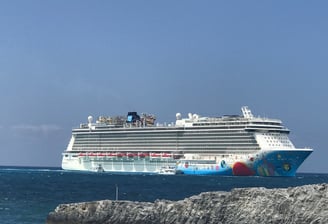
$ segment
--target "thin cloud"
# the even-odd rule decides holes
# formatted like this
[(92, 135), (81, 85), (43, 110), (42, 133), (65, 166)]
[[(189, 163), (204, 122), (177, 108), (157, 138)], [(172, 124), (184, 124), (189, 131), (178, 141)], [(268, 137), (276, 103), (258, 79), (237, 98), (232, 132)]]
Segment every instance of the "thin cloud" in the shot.
[(31, 125), (29, 124), (17, 124), (19, 125), (15, 125), (11, 126), (11, 130), (12, 130), (15, 132), (22, 132), (27, 133), (25, 132), (40, 133), (47, 134), (53, 132), (59, 131), (63, 129), (60, 126), (52, 124)]

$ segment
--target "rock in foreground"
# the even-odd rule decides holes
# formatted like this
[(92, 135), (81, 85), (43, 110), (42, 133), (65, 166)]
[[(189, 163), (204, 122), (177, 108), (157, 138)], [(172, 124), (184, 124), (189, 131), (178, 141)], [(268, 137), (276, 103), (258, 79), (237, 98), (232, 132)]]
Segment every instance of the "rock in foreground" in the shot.
[(206, 223), (280, 223), (328, 223), (328, 184), (319, 184), (317, 185), (307, 185), (298, 187), (283, 189), (250, 188), (238, 189), (234, 189), (230, 192), (207, 192), (179, 201), (158, 200), (153, 203), (144, 202), (116, 201), (107, 200), (92, 202), (65, 204), (59, 205), (54, 212), (50, 212), (47, 218), (47, 223), (52, 224), (99, 223), (103, 224), (108, 223), (141, 223), (145, 224), (150, 223), (195, 223), (199, 224)]

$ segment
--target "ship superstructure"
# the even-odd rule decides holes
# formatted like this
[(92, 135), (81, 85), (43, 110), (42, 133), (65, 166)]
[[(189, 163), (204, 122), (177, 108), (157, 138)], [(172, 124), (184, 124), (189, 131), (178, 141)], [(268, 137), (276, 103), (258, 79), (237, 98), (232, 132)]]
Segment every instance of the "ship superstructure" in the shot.
[[(306, 157), (311, 153), (313, 149), (296, 149), (288, 137), (289, 131), (280, 120), (257, 117), (253, 115), (248, 107), (242, 107), (242, 115), (232, 115), (217, 117), (202, 117), (196, 114), (189, 114), (187, 118), (182, 118), (180, 113), (176, 113), (176, 122), (168, 125), (159, 125), (155, 123), (156, 118), (154, 115), (144, 114), (139, 115), (135, 112), (129, 112), (127, 116), (101, 117), (94, 123), (92, 117), (88, 117), (88, 123), (72, 130), (72, 136), (67, 149), (63, 154), (62, 169), (75, 170), (135, 173), (160, 173), (163, 167), (170, 167), (175, 166), (178, 173), (191, 174), (253, 175), (276, 176), (274, 175), (291, 176), (295, 175), (296, 170)], [(272, 161), (267, 161), (268, 157)]]

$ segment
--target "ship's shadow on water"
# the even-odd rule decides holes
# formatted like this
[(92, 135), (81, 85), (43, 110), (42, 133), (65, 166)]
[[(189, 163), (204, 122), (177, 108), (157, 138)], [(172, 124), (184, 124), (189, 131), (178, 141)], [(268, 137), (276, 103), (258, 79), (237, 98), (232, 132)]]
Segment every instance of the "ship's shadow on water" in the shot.
[(202, 192), (213, 191), (229, 191), (234, 188), (253, 187), (277, 188), (298, 186), (307, 184), (324, 183), (328, 183), (328, 175), (324, 174), (299, 174), (295, 177), (241, 177), (219, 176), (198, 176), (176, 175), (136, 175), (126, 174), (122, 175), (118, 174), (62, 171), (61, 169), (47, 168), (1, 167), (0, 172), (0, 213), (1, 223), (25, 223), (29, 224), (40, 223), (44, 223), (46, 217), (49, 212), (55, 209), (58, 204), (109, 199), (114, 201), (117, 196), (119, 200), (144, 201), (152, 202), (158, 199), (175, 200), (181, 200), (185, 198)]

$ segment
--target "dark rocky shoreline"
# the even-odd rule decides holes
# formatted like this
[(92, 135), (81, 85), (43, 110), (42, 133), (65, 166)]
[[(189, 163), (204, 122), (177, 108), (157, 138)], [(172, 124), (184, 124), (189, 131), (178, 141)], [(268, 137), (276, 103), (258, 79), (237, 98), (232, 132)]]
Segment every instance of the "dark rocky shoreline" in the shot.
[(296, 187), (277, 189), (255, 188), (246, 188), (234, 189), (229, 192), (207, 192), (178, 201), (157, 200), (153, 203), (145, 202), (119, 201), (106, 200), (91, 202), (64, 204), (58, 206), (54, 211), (49, 213), (46, 224), (64, 224), (91, 223), (95, 224), (116, 223), (141, 223), (145, 224), (156, 223), (193, 223), (197, 224), (218, 223), (226, 224), (231, 223), (314, 223), (328, 223), (328, 184), (317, 184), (315, 185), (307, 185)]

